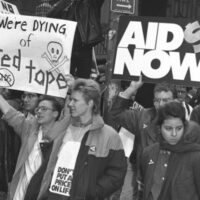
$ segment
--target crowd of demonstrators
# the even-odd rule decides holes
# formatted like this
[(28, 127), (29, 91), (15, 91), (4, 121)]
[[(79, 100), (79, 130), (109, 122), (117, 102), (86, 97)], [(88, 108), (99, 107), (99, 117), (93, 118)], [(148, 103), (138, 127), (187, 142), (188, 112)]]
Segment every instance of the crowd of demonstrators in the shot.
[[(200, 129), (198, 124), (199, 106), (194, 107), (190, 119), (197, 122), (188, 121), (185, 103), (186, 99), (186, 86), (176, 86), (166, 83), (159, 83), (154, 86), (154, 108), (145, 108), (137, 104), (134, 100), (135, 95), (143, 83), (141, 78), (137, 81), (132, 81), (128, 87), (115, 98), (110, 113), (114, 121), (135, 135), (134, 147), (130, 158), (126, 158), (119, 134), (111, 127), (105, 124), (100, 113), (100, 107), (101, 95), (100, 86), (95, 80), (78, 78), (73, 83), (64, 106), (63, 99), (24, 91), (15, 101), (9, 101), (3, 90), (0, 96), (0, 109), (3, 115), (2, 122), (12, 129), (14, 135), (20, 136), (21, 142), (20, 151), (12, 171), (7, 166), (0, 170), (0, 177), (8, 183), (1, 181), (1, 185), (6, 186), (0, 199), (5, 200), (9, 181), (10, 183), (7, 200), (44, 200), (69, 199), (104, 200), (123, 187), (125, 192), (130, 183), (133, 190), (131, 199), (153, 200), (168, 199), (199, 199), (199, 181), (196, 177), (200, 173), (197, 167), (199, 163), (199, 157)], [(133, 169), (133, 173), (129, 174), (133, 180), (123, 183), (130, 167)], [(180, 189), (175, 187), (181, 180), (186, 179), (185, 175), (190, 176), (189, 183), (180, 184)], [(191, 188), (191, 192), (183, 195), (180, 192), (186, 188)], [(6, 168), (9, 172), (9, 178), (1, 176)], [(10, 133), (2, 128), (3, 135), (7, 137)], [(116, 199), (126, 198), (126, 194), (122, 195)], [(0, 159), (5, 161), (5, 156)], [(11, 146), (13, 141), (9, 139)], [(168, 186), (174, 184), (174, 188)]]
[[(95, 81), (87, 79), (77, 79), (74, 84), (72, 89), (69, 101), (69, 108), (71, 117), (71, 121), (57, 147), (54, 151), (52, 157), (55, 158), (58, 154), (58, 159), (53, 161), (45, 173), (52, 174), (46, 181), (46, 185), (40, 189), (46, 192), (39, 199), (43, 200), (72, 199), (100, 200), (110, 196), (114, 192), (120, 188), (123, 184), (124, 178), (126, 171), (126, 161), (122, 144), (119, 136), (115, 130), (108, 125), (104, 124), (103, 120), (99, 114), (100, 100), (100, 90), (99, 86)], [(70, 175), (68, 187), (68, 191), (65, 195), (63, 191), (57, 191), (54, 187), (56, 183), (59, 172), (59, 169), (65, 169), (65, 171), (69, 170)]]
[(91, 69), (93, 65), (93, 47), (100, 42), (103, 41), (101, 26), (100, 21), (101, 7), (105, 0), (58, 0), (53, 6), (51, 10), (47, 13), (47, 17), (70, 20), (77, 22), (77, 27), (74, 40), (72, 52), (70, 73), (74, 76), (81, 78), (89, 78), (91, 73)]
[[(141, 194), (140, 192), (143, 187), (143, 184), (140, 179), (145, 177), (144, 184), (149, 178), (149, 174), (144, 177), (144, 174), (148, 172), (148, 166), (141, 165), (141, 157), (143, 156), (143, 163), (147, 156), (149, 149), (153, 148), (161, 141), (160, 132), (161, 123), (158, 127), (158, 119), (166, 104), (171, 106), (165, 110), (172, 109), (179, 118), (179, 111), (181, 110), (183, 117), (180, 121), (184, 119), (182, 122), (184, 126), (184, 142), (182, 143), (183, 139), (180, 139), (181, 145), (177, 145), (177, 147), (174, 153), (177, 153), (177, 149), (187, 143), (185, 139), (185, 135), (190, 135), (186, 137), (191, 143), (199, 143), (200, 136), (198, 122), (200, 125), (200, 106), (195, 104), (194, 109), (188, 102), (188, 91), (193, 94), (192, 101), (197, 98), (198, 94), (195, 90), (195, 86), (190, 88), (182, 85), (174, 85), (166, 83), (159, 83), (155, 85), (154, 90), (153, 108), (148, 108), (130, 109), (130, 105), (134, 105), (135, 101), (134, 100), (138, 90), (143, 84), (140, 77), (139, 81), (132, 81), (129, 87), (127, 88), (116, 97), (111, 109), (110, 114), (113, 120), (121, 127), (125, 128), (135, 135), (134, 149), (133, 150), (130, 159), (133, 168), (132, 183), (125, 182), (123, 187), (126, 192), (125, 184), (132, 184), (133, 189), (132, 193), (127, 194), (127, 198), (136, 200), (137, 199), (141, 199)], [(160, 193), (162, 180), (156, 180), (153, 190), (157, 196), (147, 196), (146, 192), (148, 192), (148, 195), (151, 193), (152, 180), (161, 178), (165, 179), (163, 172), (167, 167), (168, 165), (162, 168), (160, 166), (160, 162), (163, 162), (163, 158), (159, 158), (158, 163), (158, 167), (156, 164), (156, 175), (144, 186), (143, 200), (157, 200)], [(194, 194), (190, 193), (184, 199), (193, 199), (193, 194), (195, 199), (199, 199), (199, 189), (193, 185), (199, 184), (198, 180), (195, 180), (195, 175), (200, 173), (197, 170), (191, 179), (193, 184), (192, 187)], [(193, 153), (200, 150), (199, 148), (195, 149), (191, 148), (188, 144), (189, 150), (180, 150), (183, 156), (189, 152)], [(183, 199), (178, 196), (173, 197), (169, 196), (165, 199)], [(177, 136), (172, 134), (171, 138), (175, 140)], [(167, 193), (164, 193), (168, 195), (173, 191), (169, 192), (169, 188), (167, 188)], [(164, 199), (163, 196), (163, 192), (158, 199)], [(195, 170), (199, 163), (196, 163)], [(187, 169), (188, 165), (186, 165), (184, 169)], [(168, 176), (168, 171), (166, 174), (166, 179)], [(195, 144), (190, 146), (199, 146)], [(178, 165), (176, 165), (177, 169), (179, 171)], [(165, 185), (162, 191), (166, 189)], [(133, 193), (132, 197), (128, 196)], [(143, 170), (141, 174), (141, 166)], [(146, 186), (149, 187), (146, 191)], [(190, 141), (191, 137), (193, 141)], [(149, 172), (153, 174), (153, 171)], [(190, 173), (192, 173), (191, 169)], [(167, 184), (173, 180), (171, 180)], [(187, 188), (187, 186), (183, 189)], [(197, 122), (190, 122), (195, 121)]]
[[(0, 199), (17, 200), (102, 200), (108, 199), (111, 195), (123, 186), (128, 166), (133, 168), (132, 180), (133, 189), (132, 200), (155, 200), (180, 200), (200, 199), (200, 172), (199, 168), (200, 160), (200, 126), (196, 123), (200, 123), (200, 89), (196, 90), (192, 87), (176, 86), (165, 83), (155, 84), (153, 104), (153, 108), (144, 108), (135, 101), (135, 96), (138, 90), (143, 84), (141, 78), (137, 81), (132, 81), (128, 87), (116, 97), (109, 114), (119, 127), (123, 127), (135, 135), (134, 147), (127, 166), (127, 161), (119, 134), (111, 127), (105, 123), (100, 115), (100, 104), (101, 98), (99, 85), (93, 80), (79, 78), (89, 78), (93, 64), (93, 54), (94, 46), (103, 40), (100, 22), (100, 9), (105, 0), (54, 0), (55, 4), (47, 14), (47, 17), (76, 21), (77, 25), (72, 52), (70, 73), (78, 79), (74, 82), (64, 106), (61, 99), (29, 92), (22, 92), (21, 101), (8, 101), (8, 97), (2, 92), (0, 96), (0, 109), (3, 116), (0, 122), (0, 137), (2, 138), (0, 148), (0, 176), (0, 191), (4, 192)], [(14, 143), (10, 135), (18, 135), (21, 139), (21, 143), (17, 147), (16, 152), (8, 152)], [(187, 121), (191, 119), (197, 122)], [(8, 197), (4, 194), (8, 192)], [(9, 182), (10, 186), (8, 191)]]
[[(105, 124), (99, 112), (100, 108), (101, 95), (99, 85), (96, 81), (89, 79), (77, 79), (74, 83), (72, 89), (70, 90), (71, 94), (66, 99), (64, 109), (61, 103), (57, 98), (49, 96), (39, 95), (35, 93), (23, 92), (19, 105), (24, 107), (19, 110), (16, 109), (0, 94), (0, 109), (3, 114), (2, 120), (9, 124), (14, 130), (16, 134), (20, 136), (21, 142), (20, 150), (14, 173), (10, 185), (7, 198), (9, 200), (31, 200), (72, 199), (101, 200), (107, 198), (120, 188), (122, 187), (127, 168), (127, 164), (121, 139), (115, 130), (109, 126)], [(63, 190), (55, 191), (58, 186), (58, 177), (60, 168), (65, 169), (63, 176), (68, 177), (68, 184), (64, 185)], [(63, 185), (61, 177), (59, 185)], [(64, 112), (60, 112), (63, 108)], [(6, 199), (5, 196), (1, 199)]]
[(166, 104), (158, 110), (155, 124), (158, 126), (159, 132), (159, 138), (158, 142), (145, 148), (141, 157), (141, 175), (143, 184), (143, 191), (141, 196), (143, 200), (189, 200), (193, 199), (196, 200), (200, 199), (200, 172), (199, 168), (200, 162), (200, 129), (199, 125), (193, 122), (187, 122), (185, 115), (185, 110), (183, 106), (180, 102), (174, 101)]

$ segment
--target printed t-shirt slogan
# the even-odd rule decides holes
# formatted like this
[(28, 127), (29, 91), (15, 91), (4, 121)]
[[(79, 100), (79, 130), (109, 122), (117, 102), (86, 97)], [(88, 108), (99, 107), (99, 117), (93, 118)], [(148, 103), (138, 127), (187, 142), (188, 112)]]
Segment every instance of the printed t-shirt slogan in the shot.
[[(80, 148), (82, 139), (84, 135), (89, 129), (90, 126), (82, 127), (77, 128), (71, 125), (68, 128), (62, 143), (58, 156), (52, 179), (51, 184), (49, 191), (52, 193), (58, 194), (59, 195), (70, 196), (70, 192), (72, 185), (73, 175), (75, 167), (76, 162)], [(79, 137), (78, 138), (74, 137), (74, 135), (78, 135)]]
[(137, 17), (121, 16), (120, 18), (118, 30), (117, 45), (113, 70), (112, 74), (112, 78), (118, 79), (131, 80), (142, 75), (143, 81), (156, 83), (162, 81), (169, 81), (173, 83), (180, 84), (199, 85), (200, 81), (200, 64), (199, 60), (200, 56), (200, 25), (197, 20), (183, 19), (156, 18), (146, 17)]
[(78, 23), (72, 21), (52, 19), (43, 17), (37, 17), (16, 15), (0, 14), (0, 32), (1, 36), (0, 57), (0, 87), (6, 87), (10, 89), (22, 90), (23, 91), (28, 91), (55, 96), (62, 97), (66, 97), (67, 86), (64, 75), (69, 74), (72, 47), (76, 25)]

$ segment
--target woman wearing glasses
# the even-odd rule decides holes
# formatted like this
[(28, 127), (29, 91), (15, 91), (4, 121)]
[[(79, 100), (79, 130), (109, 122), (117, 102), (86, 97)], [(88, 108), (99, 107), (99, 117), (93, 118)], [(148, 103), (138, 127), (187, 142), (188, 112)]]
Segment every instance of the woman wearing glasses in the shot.
[(200, 127), (196, 123), (188, 122), (185, 118), (185, 110), (181, 103), (174, 101), (172, 101), (159, 108), (156, 123), (160, 133), (160, 141), (144, 149), (141, 160), (141, 172), (143, 183), (144, 183), (143, 200), (200, 200), (200, 172), (199, 168), (200, 164)]
[(0, 108), (4, 115), (4, 119), (13, 127), (15, 131), (21, 138), (21, 147), (14, 175), (11, 182), (10, 186), (10, 190), (8, 194), (8, 199), (17, 200), (36, 200), (39, 192), (41, 184), (44, 184), (46, 178), (42, 176), (44, 176), (45, 172), (52, 150), (55, 146), (59, 146), (58, 141), (59, 136), (63, 133), (68, 125), (69, 117), (67, 110), (67, 105), (65, 108), (65, 114), (62, 120), (58, 121), (62, 108), (59, 102), (53, 97), (45, 96), (39, 101), (38, 106), (35, 110), (36, 117), (31, 120), (28, 120), (23, 113), (16, 111), (13, 107), (9, 105), (7, 101), (0, 94)]

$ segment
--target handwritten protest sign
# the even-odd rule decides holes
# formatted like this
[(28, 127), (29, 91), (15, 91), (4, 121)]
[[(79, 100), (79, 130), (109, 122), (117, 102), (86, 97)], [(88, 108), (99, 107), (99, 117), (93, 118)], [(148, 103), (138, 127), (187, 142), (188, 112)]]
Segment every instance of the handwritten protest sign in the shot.
[(117, 45), (113, 70), (112, 78), (131, 80), (142, 75), (143, 81), (156, 83), (162, 81), (169, 81), (176, 84), (199, 85), (200, 81), (200, 27), (199, 22), (195, 20), (181, 19), (135, 17), (121, 16), (118, 29)]
[(19, 14), (17, 7), (16, 5), (15, 7), (15, 5), (2, 0), (0, 0), (0, 13), (9, 14)]
[(0, 86), (19, 90), (30, 91), (38, 93), (61, 97), (65, 97), (66, 93), (67, 85), (65, 81), (64, 75), (69, 74), (70, 68), (70, 63), (72, 47), (76, 26), (76, 22), (46, 18), (44, 17), (37, 17), (16, 15), (0, 14), (0, 33), (1, 37), (0, 48)]

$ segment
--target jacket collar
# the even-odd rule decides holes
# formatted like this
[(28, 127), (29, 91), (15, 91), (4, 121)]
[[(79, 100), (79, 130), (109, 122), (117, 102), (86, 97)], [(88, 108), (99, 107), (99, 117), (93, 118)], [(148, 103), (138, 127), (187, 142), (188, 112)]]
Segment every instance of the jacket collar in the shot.
[(91, 121), (90, 119), (87, 123), (83, 124), (76, 119), (73, 119), (72, 117), (71, 123), (72, 125), (80, 127), (84, 127), (90, 124), (91, 124), (89, 131), (90, 130), (96, 130), (103, 127), (104, 126), (104, 122), (101, 116), (97, 114), (95, 115), (93, 115)]
[(93, 115), (92, 119), (92, 123), (90, 129), (91, 130), (96, 130), (102, 128), (104, 126), (104, 122), (102, 117), (101, 116), (97, 114), (98, 115)]

